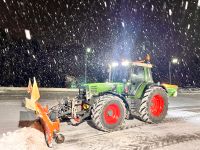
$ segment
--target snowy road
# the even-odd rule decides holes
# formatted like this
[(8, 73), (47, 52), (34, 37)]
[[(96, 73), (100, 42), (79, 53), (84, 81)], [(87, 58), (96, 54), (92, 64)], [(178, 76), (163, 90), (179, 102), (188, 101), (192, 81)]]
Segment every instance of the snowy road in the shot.
[[(189, 150), (187, 149), (195, 150), (193, 149), (200, 150), (200, 100), (199, 98), (200, 94), (191, 95), (189, 94), (185, 95), (181, 94), (176, 98), (170, 98), (169, 102), (170, 104), (167, 118), (160, 124), (145, 124), (137, 120), (127, 120), (125, 125), (129, 128), (123, 130), (110, 133), (101, 132), (93, 128), (90, 121), (82, 123), (82, 124), (76, 127), (67, 125), (67, 123), (61, 123), (61, 131), (65, 136), (66, 139), (64, 143), (59, 145), (54, 144), (54, 149), (70, 149), (70, 150), (74, 149), (78, 150), (87, 149), (121, 149), (125, 150), (140, 149), (163, 149), (168, 150), (174, 149)], [(11, 92), (7, 93), (3, 92), (0, 92), (1, 97), (0, 100), (0, 118), (1, 116), (0, 125), (0, 134), (9, 131), (13, 131), (17, 129), (17, 125), (19, 117), (19, 110), (23, 109), (21, 106), (21, 100), (26, 96), (21, 92)], [(56, 99), (60, 99), (62, 97), (66, 95), (66, 92), (61, 92), (51, 93), (45, 92), (41, 94), (43, 98), (42, 100), (42, 104), (51, 104), (56, 103)]]
[(147, 150), (150, 149), (177, 149), (186, 150), (190, 149), (192, 150), (196, 149), (200, 150), (200, 99), (198, 98), (200, 95), (196, 94), (197, 95), (181, 95), (177, 98), (171, 98), (169, 102), (170, 102), (169, 110), (167, 118), (160, 124), (145, 124), (137, 120), (126, 120), (126, 126), (130, 129), (127, 129), (110, 133), (106, 133), (96, 130), (90, 126), (90, 122), (86, 122), (82, 124), (77, 127), (68, 126), (63, 123), (62, 131), (65, 135), (66, 139), (65, 143), (60, 145), (56, 145), (55, 149), (74, 149), (78, 150), (87, 149), (95, 149), (99, 150), (103, 149), (108, 150), (106, 149), (116, 150), (114, 149), (125, 150), (130, 150), (134, 149), (138, 150), (143, 149)]

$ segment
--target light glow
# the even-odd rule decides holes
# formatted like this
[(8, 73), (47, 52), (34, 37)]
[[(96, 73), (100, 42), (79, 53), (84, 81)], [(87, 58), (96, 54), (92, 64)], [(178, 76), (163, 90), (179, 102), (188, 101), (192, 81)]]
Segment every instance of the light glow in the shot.
[(173, 64), (178, 64), (178, 59), (177, 58), (173, 58), (172, 61)]
[(87, 48), (86, 51), (88, 53), (92, 52), (91, 51), (91, 48)]
[(128, 66), (129, 65), (129, 61), (125, 60), (127, 61), (124, 61), (120, 64), (123, 66)]
[(112, 65), (110, 66), (115, 67), (119, 66), (119, 63), (117, 62), (112, 62)]

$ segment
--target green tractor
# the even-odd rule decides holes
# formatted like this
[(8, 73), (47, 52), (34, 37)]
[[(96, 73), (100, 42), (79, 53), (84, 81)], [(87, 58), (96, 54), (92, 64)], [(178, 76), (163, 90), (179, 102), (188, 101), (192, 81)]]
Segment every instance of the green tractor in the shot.
[(109, 77), (110, 81), (105, 83), (89, 83), (79, 88), (79, 95), (72, 99), (66, 99), (62, 101), (57, 105), (51, 108), (49, 116), (52, 121), (57, 117), (61, 119), (66, 119), (70, 121), (72, 125), (77, 125), (87, 119), (91, 119), (95, 127), (100, 130), (105, 131), (113, 131), (119, 129), (123, 124), (125, 120), (133, 117), (145, 122), (150, 123), (158, 123), (162, 121), (165, 117), (167, 113), (168, 109), (168, 96), (176, 96), (178, 87), (175, 85), (161, 84), (153, 82), (151, 70), (152, 66), (148, 61), (139, 61), (135, 62), (128, 62), (118, 66), (119, 67), (111, 67)]

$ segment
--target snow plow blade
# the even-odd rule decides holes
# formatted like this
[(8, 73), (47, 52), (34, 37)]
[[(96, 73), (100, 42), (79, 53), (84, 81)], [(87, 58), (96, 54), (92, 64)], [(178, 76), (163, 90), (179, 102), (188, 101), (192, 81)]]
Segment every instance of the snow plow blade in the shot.
[(49, 115), (48, 107), (42, 107), (42, 105), (36, 101), (38, 100), (40, 96), (39, 92), (35, 78), (34, 77), (34, 82), (32, 91), (31, 92), (31, 99), (26, 98), (25, 101), (25, 107), (29, 110), (25, 111), (21, 111), (20, 114), (19, 128), (20, 127), (31, 127), (36, 129), (39, 130), (44, 133), (46, 142), (49, 147), (52, 147), (53, 139), (55, 139), (56, 143), (63, 143), (64, 141), (64, 136), (61, 134), (59, 134), (60, 126), (60, 122), (58, 118), (56, 118), (52, 121), (49, 117), (48, 115)]
[(28, 127), (32, 125), (35, 121), (39, 121), (39, 118), (38, 120), (34, 111), (20, 111), (20, 118), (19, 125), (17, 126), (22, 127)]
[[(58, 133), (60, 129), (60, 122), (58, 118), (54, 121), (51, 121), (48, 115), (48, 107), (44, 108), (37, 102), (36, 103), (36, 107), (39, 119), (42, 126), (44, 130), (45, 138), (48, 146), (51, 147), (52, 147), (52, 142), (54, 137), (56, 140), (57, 143), (60, 143), (64, 142), (64, 141), (64, 136), (58, 135)], [(57, 139), (60, 137), (63, 138), (63, 139)], [(57, 142), (57, 140), (59, 140), (59, 142)]]
[(39, 100), (40, 96), (39, 89), (37, 85), (37, 83), (35, 77), (34, 78), (34, 82), (32, 87), (31, 81), (29, 78), (29, 82), (28, 86), (27, 91), (31, 96), (31, 97), (30, 99), (26, 98), (25, 99), (25, 107), (30, 110), (36, 111), (36, 107), (35, 102)]

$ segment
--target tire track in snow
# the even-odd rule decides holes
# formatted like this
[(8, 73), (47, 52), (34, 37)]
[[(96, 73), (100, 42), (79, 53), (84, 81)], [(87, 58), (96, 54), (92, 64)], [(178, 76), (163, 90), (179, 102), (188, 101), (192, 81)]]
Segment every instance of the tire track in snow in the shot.
[[(145, 149), (146, 150), (150, 149), (154, 149), (166, 146), (171, 146), (169, 145), (177, 144), (181, 142), (185, 142), (193, 140), (200, 140), (200, 132), (198, 133), (191, 134), (175, 135), (171, 134), (163, 137), (158, 137), (158, 135), (155, 139), (155, 136), (153, 139), (149, 139), (149, 137), (143, 137), (140, 143), (138, 144), (131, 144), (121, 148), (119, 149), (130, 150), (128, 149), (135, 150), (141, 150)], [(113, 133), (113, 132), (112, 132), (103, 132), (98, 134), (89, 136), (85, 136), (77, 138), (73, 138), (65, 141), (66, 144), (76, 144), (84, 142), (84, 139), (99, 139), (100, 136), (104, 136)], [(200, 116), (200, 114), (196, 114), (194, 115), (185, 117), (167, 118), (161, 123), (158, 124), (172, 123), (170, 122), (184, 121), (193, 117), (197, 117)], [(124, 126), (125, 127), (118, 129), (120, 130), (114, 131), (115, 132), (120, 131), (127, 130), (133, 128), (141, 127), (147, 125), (155, 125), (142, 122), (140, 124)], [(135, 143), (133, 142), (135, 141), (131, 142), (129, 143)]]

